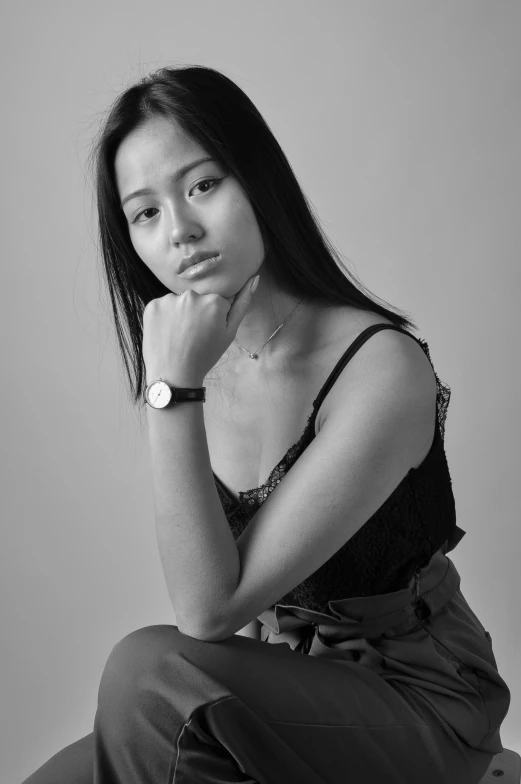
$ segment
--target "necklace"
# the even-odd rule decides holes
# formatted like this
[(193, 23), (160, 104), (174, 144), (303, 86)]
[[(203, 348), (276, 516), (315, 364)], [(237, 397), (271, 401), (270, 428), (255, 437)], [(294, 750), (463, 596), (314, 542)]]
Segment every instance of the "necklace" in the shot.
[(251, 352), (243, 348), (239, 343), (235, 337), (235, 341), (241, 350), (242, 350), (249, 354), (250, 359), (258, 359), (258, 354), (264, 347), (275, 335), (282, 327), (289, 318), (294, 311), (301, 303), (304, 299), (301, 299), (282, 323), (268, 339), (256, 352)]

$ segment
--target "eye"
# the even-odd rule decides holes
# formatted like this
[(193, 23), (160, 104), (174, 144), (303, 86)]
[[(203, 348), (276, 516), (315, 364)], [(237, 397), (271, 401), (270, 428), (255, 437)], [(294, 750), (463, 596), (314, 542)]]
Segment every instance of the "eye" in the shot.
[[(190, 190), (189, 195), (191, 195), (193, 191), (197, 188), (203, 188), (202, 193), (206, 193), (213, 188), (214, 185), (219, 183), (222, 179), (212, 178), (207, 179), (203, 180), (198, 183)], [(209, 185), (211, 187), (204, 187)]]
[(145, 209), (138, 212), (132, 221), (132, 223), (140, 222), (146, 222), (151, 219), (152, 216), (147, 217), (144, 221), (143, 220), (139, 220), (141, 216), (145, 215), (145, 214), (155, 210), (156, 210), (157, 213), (157, 208), (145, 208)]

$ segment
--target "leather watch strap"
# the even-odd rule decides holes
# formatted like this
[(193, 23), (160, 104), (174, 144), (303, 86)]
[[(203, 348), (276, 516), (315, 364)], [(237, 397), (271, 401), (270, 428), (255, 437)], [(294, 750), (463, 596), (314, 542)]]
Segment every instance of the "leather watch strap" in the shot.
[(206, 398), (205, 395), (206, 389), (205, 387), (197, 388), (189, 388), (171, 387), (172, 391), (172, 402), (176, 403), (186, 401), (200, 401), (205, 402)]

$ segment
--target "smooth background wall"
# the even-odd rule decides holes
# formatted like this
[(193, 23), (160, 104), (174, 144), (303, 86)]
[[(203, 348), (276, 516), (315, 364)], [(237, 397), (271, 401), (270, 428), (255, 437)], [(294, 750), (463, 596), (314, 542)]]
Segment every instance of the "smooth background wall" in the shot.
[(492, 636), (499, 669), (512, 691), (511, 710), (502, 728), (503, 745), (521, 752), (520, 610), (520, 338), (519, 334), (521, 157), (520, 48), (521, 5), (515, 1), (421, 0), (178, 2), (22, 2), (4, 9), (2, 32), (2, 308), (2, 393), (1, 634), (0, 756), (3, 781), (19, 782), (60, 748), (91, 731), (100, 676), (110, 649), (121, 637), (140, 626), (174, 622), (156, 547), (146, 433), (130, 405), (96, 259), (95, 224), (85, 162), (101, 113), (126, 85), (158, 66), (195, 63), (220, 68), (248, 93), (272, 127), (328, 232), (366, 286), (388, 302), (411, 313), (430, 346), (436, 370), (452, 389), (445, 436), (460, 526), (468, 533), (451, 556), (460, 572), (464, 596)]

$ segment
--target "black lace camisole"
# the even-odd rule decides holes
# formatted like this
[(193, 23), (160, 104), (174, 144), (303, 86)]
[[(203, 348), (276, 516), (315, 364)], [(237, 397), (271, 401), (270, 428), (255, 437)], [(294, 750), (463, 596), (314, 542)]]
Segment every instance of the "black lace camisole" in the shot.
[[(444, 427), (451, 389), (441, 382), (434, 370), (437, 386), (437, 413), (434, 438), (429, 453), (418, 468), (411, 468), (385, 502), (333, 556), (305, 580), (280, 599), (277, 604), (300, 607), (329, 614), (328, 602), (337, 599), (375, 595), (405, 588), (416, 570), (426, 565), (432, 556), (454, 532), (456, 524), (455, 502), (444, 447)], [(216, 487), (233, 535), (237, 539), (261, 505), (315, 437), (314, 422), (321, 404), (345, 366), (367, 339), (382, 329), (395, 329), (408, 335), (418, 342), (432, 364), (427, 343), (401, 328), (390, 324), (376, 324), (364, 330), (351, 344), (335, 366), (316, 398), (303, 435), (288, 451), (275, 467), (263, 485), (240, 493), (238, 502), (214, 473)]]

